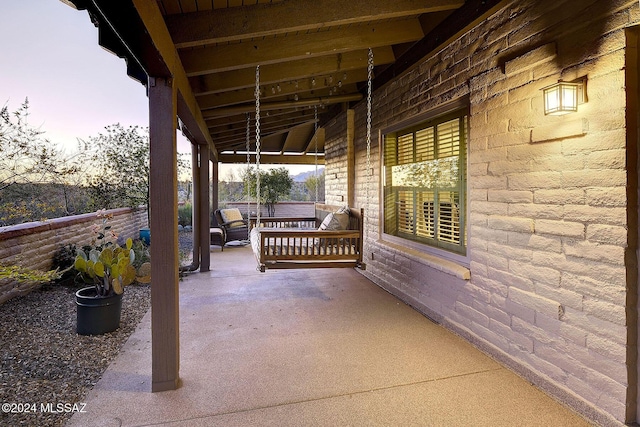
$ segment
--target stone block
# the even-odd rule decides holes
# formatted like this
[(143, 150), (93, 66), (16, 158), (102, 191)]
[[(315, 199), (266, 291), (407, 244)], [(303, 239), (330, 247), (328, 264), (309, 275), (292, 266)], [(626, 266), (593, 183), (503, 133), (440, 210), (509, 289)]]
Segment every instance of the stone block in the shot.
[(532, 292), (525, 291), (515, 287), (511, 287), (509, 290), (508, 299), (520, 305), (527, 307), (551, 317), (555, 316), (556, 318), (561, 319), (564, 314), (564, 309), (561, 303), (536, 294)]
[(529, 218), (519, 218), (506, 216), (490, 215), (488, 218), (488, 224), (489, 228), (500, 230), (511, 231), (526, 232), (533, 233), (535, 229), (533, 220)]
[(583, 238), (585, 233), (585, 226), (583, 223), (567, 221), (550, 220), (540, 219), (535, 221), (535, 232), (538, 234), (546, 234), (569, 237)]

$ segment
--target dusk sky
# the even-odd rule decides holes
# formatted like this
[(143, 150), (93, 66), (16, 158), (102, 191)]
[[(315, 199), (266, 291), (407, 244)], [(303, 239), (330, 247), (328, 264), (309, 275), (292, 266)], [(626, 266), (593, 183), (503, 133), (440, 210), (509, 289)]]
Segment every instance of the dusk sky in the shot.
[[(58, 0), (25, 0), (13, 1), (1, 0), (0, 5), (0, 102), (0, 107), (8, 105), (10, 111), (15, 111), (28, 97), (30, 108), (29, 124), (45, 132), (43, 136), (69, 152), (75, 151), (78, 138), (84, 139), (102, 132), (105, 126), (118, 123), (126, 127), (131, 125), (148, 126), (148, 100), (145, 87), (127, 75), (125, 61), (99, 46), (97, 29), (92, 23), (86, 11), (78, 11)], [(190, 153), (190, 143), (178, 131), (178, 152)], [(287, 166), (292, 174), (312, 170), (314, 166)], [(222, 165), (220, 175), (223, 179), (230, 166)]]
[[(126, 127), (130, 125), (148, 126), (148, 99), (143, 85), (127, 76), (125, 61), (98, 46), (98, 31), (91, 22), (86, 11), (78, 11), (58, 0), (0, 1), (0, 100), (0, 106), (8, 105), (10, 111), (16, 110), (28, 96), (30, 107), (29, 123), (45, 132), (44, 136), (61, 147), (75, 150), (77, 138), (86, 138), (97, 135), (108, 125), (119, 123)], [(179, 135), (179, 152), (190, 152), (190, 145)]]

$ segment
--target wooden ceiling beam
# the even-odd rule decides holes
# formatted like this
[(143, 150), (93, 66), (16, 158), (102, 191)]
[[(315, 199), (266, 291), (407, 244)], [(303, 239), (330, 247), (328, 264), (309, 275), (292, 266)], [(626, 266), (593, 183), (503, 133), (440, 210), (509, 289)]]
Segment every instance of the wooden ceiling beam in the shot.
[[(304, 124), (313, 123), (313, 114), (306, 117), (297, 117), (264, 121), (261, 121), (261, 135), (269, 135), (276, 132)], [(237, 138), (246, 139), (246, 128), (241, 128), (223, 129), (219, 128), (217, 129), (212, 129), (211, 134), (213, 138)], [(255, 138), (255, 130), (252, 126), (250, 129), (250, 138), (252, 142)]]
[(403, 20), (354, 26), (310, 33), (256, 40), (228, 45), (219, 45), (179, 52), (181, 60), (188, 76), (229, 71), (314, 57), (332, 56), (337, 53), (372, 48), (420, 40), (424, 36), (420, 22), (416, 18)]
[[(347, 75), (346, 81), (353, 81), (350, 75), (351, 71), (366, 68), (368, 57), (368, 49), (342, 53), (329, 56), (317, 57), (276, 64), (260, 65), (260, 77), (263, 84), (274, 84), (292, 81), (300, 81), (340, 72)], [(237, 70), (191, 77), (190, 80), (197, 97), (215, 93), (255, 87), (255, 67)], [(396, 60), (391, 46), (384, 46), (374, 49), (374, 66), (390, 64)]]
[[(261, 118), (261, 126), (263, 133), (268, 130), (268, 126), (286, 124), (290, 126), (294, 126), (298, 124), (313, 122), (314, 118), (313, 110), (307, 115), (288, 116), (270, 117), (263, 120)], [(227, 134), (242, 135), (246, 137), (246, 122), (243, 124), (240, 123), (235, 125), (210, 127), (209, 130), (212, 135), (220, 135)], [(250, 137), (255, 138), (255, 123), (252, 121), (250, 125)]]
[[(216, 143), (220, 145), (220, 150), (229, 149), (229, 147), (233, 147), (233, 149), (244, 149), (246, 146), (246, 135), (239, 131), (237, 134), (225, 135), (212, 134), (212, 137)], [(287, 133), (297, 126), (304, 125), (306, 122), (296, 122), (292, 123), (288, 123), (274, 124), (267, 127), (264, 132), (261, 132), (261, 137), (264, 143), (266, 138), (281, 134)], [(255, 134), (253, 134), (250, 139), (250, 146), (255, 148)]]
[[(210, 129), (218, 127), (239, 126), (246, 128), (246, 113), (232, 116), (228, 116), (216, 118), (210, 118), (206, 120), (209, 128)], [(269, 111), (265, 114), (262, 115), (262, 119), (279, 118), (281, 119), (307, 117), (314, 112), (313, 110), (307, 108), (303, 109), (295, 109), (275, 110)], [(251, 122), (253, 126), (255, 114), (251, 114)]]
[[(297, 89), (294, 83), (290, 82), (274, 85), (262, 86), (261, 101), (278, 100), (276, 99), (285, 97), (306, 96), (308, 97), (310, 93), (314, 96), (319, 97), (334, 95), (345, 95), (358, 92), (356, 82), (366, 81), (367, 77), (367, 69), (362, 69), (358, 75), (353, 76), (355, 80), (350, 84), (338, 84), (339, 80), (337, 75), (317, 81), (315, 85), (311, 82), (307, 80), (299, 81)], [(198, 98), (198, 103), (202, 111), (239, 104), (255, 102), (255, 90), (249, 89), (240, 90), (216, 94)]]
[(282, 147), (281, 154), (288, 152), (300, 152), (304, 151), (304, 147), (307, 141), (314, 134), (313, 123), (314, 122), (310, 122), (291, 128), (288, 133)]
[(235, 8), (220, 9), (177, 15), (166, 16), (167, 26), (178, 49), (222, 43), (234, 42), (239, 40), (265, 38), (280, 34), (314, 31), (318, 29), (413, 16), (458, 8), (464, 4), (464, 0), (343, 0), (324, 0), (320, 2), (316, 0), (287, 0), (277, 3), (261, 4)]
[[(288, 108), (294, 108), (320, 106), (324, 106), (339, 103), (359, 101), (363, 98), (361, 93), (339, 96), (322, 97), (303, 99), (296, 101), (274, 102), (261, 104), (261, 111), (277, 110)], [(247, 104), (230, 107), (220, 108), (203, 112), (204, 118), (209, 118), (235, 115), (245, 113), (251, 113), (255, 111), (255, 105)]]
[(311, 139), (307, 142), (305, 150), (304, 149), (303, 154), (315, 154), (316, 150), (316, 146), (318, 152), (324, 152), (325, 138), (325, 128), (319, 127), (314, 133), (311, 137)]

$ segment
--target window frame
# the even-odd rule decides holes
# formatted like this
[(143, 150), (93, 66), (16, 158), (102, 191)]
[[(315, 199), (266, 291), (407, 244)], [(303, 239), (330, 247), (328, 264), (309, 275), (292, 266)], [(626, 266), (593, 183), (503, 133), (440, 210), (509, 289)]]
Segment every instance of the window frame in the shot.
[[(469, 248), (469, 228), (468, 224), (469, 212), (468, 182), (469, 136), (470, 131), (469, 120), (470, 114), (469, 97), (466, 96), (424, 113), (402, 121), (380, 130), (379, 138), (381, 147), (379, 151), (381, 184), (380, 189), (380, 232), (381, 240), (408, 248), (463, 264), (468, 266), (470, 261)], [(406, 133), (429, 126), (427, 122), (444, 122), (456, 117), (466, 117), (464, 151), (461, 157), (461, 185), (459, 198), (463, 200), (460, 225), (461, 233), (460, 237), (463, 241), (464, 252), (453, 251), (445, 245), (435, 246), (426, 242), (385, 233), (385, 196), (386, 192), (385, 159), (386, 136), (395, 133)]]

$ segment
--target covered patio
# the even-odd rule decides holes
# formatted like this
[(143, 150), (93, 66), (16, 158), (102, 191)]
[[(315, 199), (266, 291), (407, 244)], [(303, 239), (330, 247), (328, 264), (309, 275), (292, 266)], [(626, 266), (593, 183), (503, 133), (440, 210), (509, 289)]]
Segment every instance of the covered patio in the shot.
[[(584, 416), (606, 426), (640, 420), (638, 285), (639, 199), (640, 71), (638, 1), (558, 0), (379, 0), (346, 2), (335, 0), (62, 0), (88, 13), (98, 28), (100, 44), (126, 60), (128, 74), (144, 84), (149, 100), (153, 314), (95, 392), (107, 394), (92, 408), (94, 420), (115, 415), (133, 425), (190, 420), (194, 425), (267, 423), (346, 424), (360, 420), (390, 424), (579, 424), (552, 401), (485, 356), (490, 355)], [(270, 271), (258, 275), (248, 249), (210, 253), (210, 211), (216, 207), (220, 163), (256, 162), (259, 153), (263, 164), (324, 164), (326, 204), (364, 209), (363, 256), (367, 270)], [(178, 267), (176, 137), (178, 129), (192, 142), (194, 174), (194, 275), (180, 283)], [(428, 317), (482, 350), (485, 355), (429, 321)], [(384, 290), (421, 311), (420, 316)]]
[(253, 252), (247, 247), (228, 247), (222, 252), (215, 250), (210, 253), (217, 267), (214, 271), (189, 275), (180, 285), (181, 387), (174, 391), (151, 393), (151, 313), (147, 314), (118, 357), (87, 397), (86, 413), (74, 414), (69, 426), (145, 425), (220, 426), (272, 425), (283, 426), (373, 425), (576, 426), (590, 425), (577, 415), (469, 344), (387, 293), (353, 269), (320, 269), (256, 272)]

